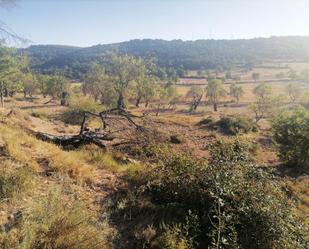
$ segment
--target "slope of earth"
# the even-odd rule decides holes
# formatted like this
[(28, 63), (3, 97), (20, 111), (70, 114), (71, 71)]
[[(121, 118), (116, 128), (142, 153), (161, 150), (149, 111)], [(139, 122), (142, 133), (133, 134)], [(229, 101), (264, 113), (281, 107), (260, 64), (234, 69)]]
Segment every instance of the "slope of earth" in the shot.
[[(32, 101), (16, 100), (6, 103), (8, 108), (3, 111), (0, 120), (0, 164), (2, 168), (7, 167), (8, 162), (19, 165), (31, 173), (31, 178), (35, 179), (36, 183), (32, 193), (25, 193), (21, 199), (17, 196), (6, 198), (0, 205), (0, 221), (2, 226), (8, 226), (10, 217), (14, 218), (15, 214), (28, 207), (28, 202), (33, 199), (35, 195), (42, 196), (48, 196), (49, 190), (56, 186), (69, 185), (75, 195), (86, 205), (87, 209), (93, 211), (98, 215), (106, 214), (102, 203), (106, 203), (111, 195), (128, 184), (124, 176), (125, 172), (137, 172), (143, 168), (137, 158), (133, 158), (129, 155), (123, 154), (124, 151), (114, 151), (108, 152), (90, 145), (74, 151), (65, 151), (54, 145), (40, 141), (28, 134), (28, 130), (50, 133), (55, 135), (72, 134), (77, 134), (80, 126), (73, 126), (56, 119), (50, 118), (50, 114), (61, 113), (68, 107), (62, 107), (55, 103), (43, 104), (44, 100), (39, 98)], [(205, 129), (195, 125), (210, 114), (216, 119), (220, 119), (220, 114), (180, 112), (179, 110), (170, 110), (157, 116), (151, 116), (146, 119), (144, 125), (156, 131), (156, 136), (162, 135), (171, 146), (180, 151), (190, 152), (197, 157), (209, 157), (209, 146), (214, 142), (221, 139), (229, 139), (230, 137), (215, 130)], [(256, 143), (258, 148), (255, 156), (257, 161), (263, 166), (271, 166), (282, 176), (282, 180), (287, 182), (291, 196), (299, 203), (298, 214), (307, 218), (309, 213), (308, 192), (308, 176), (291, 175), (281, 170), (279, 161), (276, 155), (276, 148), (272, 142), (269, 127), (265, 126), (260, 132), (241, 135)], [(17, 192), (25, 192), (18, 188)], [(15, 168), (11, 170), (15, 172)]]

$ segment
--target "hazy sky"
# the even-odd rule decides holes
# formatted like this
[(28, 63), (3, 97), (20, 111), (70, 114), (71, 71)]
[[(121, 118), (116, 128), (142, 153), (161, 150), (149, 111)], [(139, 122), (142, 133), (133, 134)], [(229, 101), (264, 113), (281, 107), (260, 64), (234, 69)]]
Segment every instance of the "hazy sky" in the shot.
[(176, 39), (191, 40), (212, 38), (217, 39), (246, 38), (276, 35), (309, 35), (309, 0), (20, 0), (16, 8), (6, 9), (0, 9), (0, 19), (10, 26), (16, 33), (32, 40), (36, 44), (62, 44), (84, 46), (116, 42), (139, 38), (160, 38), (169, 40)]

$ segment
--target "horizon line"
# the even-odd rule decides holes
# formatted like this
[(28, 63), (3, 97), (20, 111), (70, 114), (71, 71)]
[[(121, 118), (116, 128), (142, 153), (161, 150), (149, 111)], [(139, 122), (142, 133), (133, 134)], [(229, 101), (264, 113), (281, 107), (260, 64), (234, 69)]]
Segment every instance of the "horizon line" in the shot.
[(172, 41), (193, 42), (202, 41), (227, 41), (248, 40), (262, 39), (281, 38), (309, 38), (309, 35), (272, 35), (268, 36), (261, 36), (246, 38), (212, 38), (190, 39), (176, 39), (178, 38), (173, 39), (153, 38), (137, 38), (126, 40), (115, 42), (103, 43), (99, 43), (87, 46), (82, 46), (66, 44), (58, 43), (36, 43), (34, 42), (28, 46), (22, 47), (19, 48), (28, 48), (32, 46), (63, 46), (81, 48), (86, 48), (98, 46), (111, 45), (115, 45), (128, 42), (135, 41), (151, 40), (156, 41), (156, 40), (163, 41), (171, 42)]

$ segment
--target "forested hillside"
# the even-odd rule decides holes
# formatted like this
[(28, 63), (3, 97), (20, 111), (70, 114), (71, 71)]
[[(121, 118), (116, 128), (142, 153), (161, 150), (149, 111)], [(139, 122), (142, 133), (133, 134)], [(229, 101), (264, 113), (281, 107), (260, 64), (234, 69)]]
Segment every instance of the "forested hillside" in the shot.
[(47, 62), (51, 61), (59, 56), (63, 56), (71, 52), (74, 52), (80, 49), (79, 47), (70, 46), (56, 45), (35, 45), (27, 48), (27, 49), (21, 51), (26, 51), (26, 53), (30, 55), (31, 60), (31, 64), (34, 66), (40, 66)]
[(109, 52), (145, 57), (155, 57), (161, 67), (171, 67), (177, 69), (193, 70), (208, 69), (225, 69), (236, 64), (244, 66), (262, 61), (277, 60), (298, 60), (305, 61), (309, 60), (309, 37), (292, 37), (285, 37), (260, 38), (245, 40), (205, 40), (189, 41), (175, 40), (171, 41), (146, 39), (142, 40), (135, 40), (114, 44), (101, 45), (85, 48), (80, 48), (65, 46), (46, 45), (44, 46), (31, 46), (23, 50), (28, 53), (31, 59), (33, 68), (38, 71), (52, 73), (56, 70), (65, 71), (66, 75), (75, 78), (79, 78), (82, 73), (87, 71), (89, 65), (93, 62), (104, 62), (105, 56)]

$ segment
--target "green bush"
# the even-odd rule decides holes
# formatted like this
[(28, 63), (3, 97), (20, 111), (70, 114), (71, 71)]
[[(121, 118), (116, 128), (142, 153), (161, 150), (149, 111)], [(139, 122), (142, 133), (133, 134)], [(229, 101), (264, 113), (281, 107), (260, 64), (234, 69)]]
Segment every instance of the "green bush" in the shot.
[(217, 121), (215, 121), (212, 117), (208, 117), (204, 119), (197, 123), (197, 125), (203, 127), (216, 130), (220, 129), (220, 131), (226, 134), (231, 135), (236, 135), (240, 133), (244, 133), (255, 132), (258, 130), (257, 124), (250, 118), (246, 116), (226, 116), (228, 117), (224, 117)]
[(220, 119), (217, 123), (217, 124), (221, 129), (221, 131), (227, 134), (234, 135), (241, 133), (257, 132), (258, 128), (255, 122), (251, 119), (245, 116), (232, 116), (230, 117), (224, 117)]
[[(151, 224), (156, 232), (156, 236), (149, 241), (149, 248), (158, 248), (156, 241), (161, 241), (161, 248), (246, 248), (250, 249), (287, 248), (305, 248), (304, 234), (291, 211), (292, 205), (285, 194), (281, 189), (281, 185), (269, 174), (252, 163), (249, 157), (250, 151), (237, 140), (227, 145), (221, 142), (213, 146), (212, 157), (209, 163), (205, 160), (193, 158), (187, 155), (167, 153), (163, 150), (157, 149), (157, 153), (164, 152), (157, 155), (157, 165), (149, 170), (146, 176), (142, 174), (140, 185), (120, 199), (117, 205), (122, 208), (116, 208), (115, 215), (122, 215), (130, 225), (133, 233), (137, 234)], [(135, 241), (131, 240), (131, 248), (136, 247)]]
[(282, 112), (273, 119), (272, 124), (274, 139), (279, 146), (279, 155), (281, 159), (288, 164), (298, 166), (308, 170), (309, 164), (309, 111), (301, 107), (296, 107), (291, 110), (285, 111)]
[(226, 162), (230, 164), (230, 165), (235, 164), (251, 162), (253, 160), (253, 156), (256, 155), (258, 149), (258, 145), (257, 143), (253, 143), (243, 138), (238, 138), (238, 137), (234, 139), (225, 140), (221, 140), (217, 141), (209, 146), (210, 152), (211, 150), (212, 160), (211, 158), (212, 162), (213, 163), (217, 164), (221, 162)]

